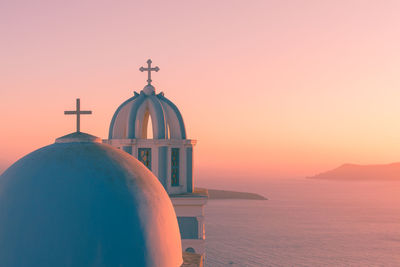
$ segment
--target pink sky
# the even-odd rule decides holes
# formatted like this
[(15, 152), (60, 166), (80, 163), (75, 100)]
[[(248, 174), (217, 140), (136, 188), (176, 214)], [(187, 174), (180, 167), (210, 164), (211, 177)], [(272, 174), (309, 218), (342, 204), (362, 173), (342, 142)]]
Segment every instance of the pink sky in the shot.
[(216, 172), (225, 177), (246, 177), (250, 179), (309, 176), (347, 162), (364, 164), (400, 161), (400, 34), (400, 1), (224, 1), (111, 1), (0, 1), (0, 100), (1, 125), (0, 138), (0, 171), (20, 157), (38, 148), (53, 142), (55, 138), (73, 131), (76, 121), (70, 116), (64, 116), (62, 111), (74, 108), (75, 98), (80, 97), (82, 108), (93, 110), (94, 114), (82, 118), (82, 130), (106, 139), (110, 120), (117, 106), (131, 96), (134, 90), (140, 91), (146, 83), (146, 75), (137, 71), (150, 57), (161, 70), (153, 76), (154, 85), (179, 107), (183, 115), (189, 137), (198, 141), (195, 151), (196, 174), (201, 178)]

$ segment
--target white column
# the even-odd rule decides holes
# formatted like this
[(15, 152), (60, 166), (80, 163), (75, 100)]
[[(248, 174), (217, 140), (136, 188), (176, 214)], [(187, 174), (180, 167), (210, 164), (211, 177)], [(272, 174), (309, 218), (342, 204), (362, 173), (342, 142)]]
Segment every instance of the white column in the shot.
[(204, 216), (196, 216), (198, 223), (198, 235), (200, 238), (200, 239), (204, 240), (205, 238), (205, 233), (204, 220)]

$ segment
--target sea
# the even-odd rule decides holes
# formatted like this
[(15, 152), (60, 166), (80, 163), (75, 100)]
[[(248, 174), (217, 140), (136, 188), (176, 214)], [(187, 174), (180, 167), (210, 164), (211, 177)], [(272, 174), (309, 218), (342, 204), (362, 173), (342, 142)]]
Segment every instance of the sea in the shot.
[(310, 179), (275, 179), (254, 185), (254, 190), (264, 195), (269, 200), (209, 200), (205, 209), (206, 219), (206, 266), (212, 267), (227, 266), (389, 266), (400, 266), (400, 182), (379, 182), (375, 181), (363, 182), (314, 180)]

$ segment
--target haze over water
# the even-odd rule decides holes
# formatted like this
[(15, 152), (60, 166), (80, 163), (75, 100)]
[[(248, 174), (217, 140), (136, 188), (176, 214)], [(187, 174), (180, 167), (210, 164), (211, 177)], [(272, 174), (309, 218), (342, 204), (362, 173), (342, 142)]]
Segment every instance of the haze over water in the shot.
[(291, 180), (269, 180), (257, 187), (270, 199), (266, 201), (238, 200), (210, 200), (206, 208), (207, 266), (373, 266), (399, 266), (400, 262), (400, 191), (400, 182), (345, 182), (297, 179)]

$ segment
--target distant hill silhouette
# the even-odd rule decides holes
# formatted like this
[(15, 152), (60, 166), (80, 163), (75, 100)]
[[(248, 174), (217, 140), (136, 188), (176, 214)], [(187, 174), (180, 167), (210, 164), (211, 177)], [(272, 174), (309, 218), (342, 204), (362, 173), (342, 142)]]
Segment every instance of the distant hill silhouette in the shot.
[[(230, 191), (226, 190), (208, 189), (207, 189), (209, 197), (209, 199), (239, 199), (258, 200), (266, 200), (268, 199), (259, 194), (246, 192)], [(200, 190), (204, 190), (203, 188), (199, 188)]]
[(395, 163), (376, 165), (363, 165), (349, 164), (345, 164), (335, 169), (325, 172), (316, 175), (308, 178), (315, 179), (343, 180), (392, 180), (392, 181), (396, 180), (400, 181), (400, 162)]

